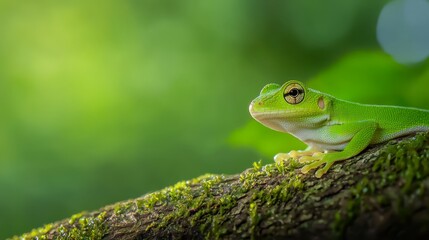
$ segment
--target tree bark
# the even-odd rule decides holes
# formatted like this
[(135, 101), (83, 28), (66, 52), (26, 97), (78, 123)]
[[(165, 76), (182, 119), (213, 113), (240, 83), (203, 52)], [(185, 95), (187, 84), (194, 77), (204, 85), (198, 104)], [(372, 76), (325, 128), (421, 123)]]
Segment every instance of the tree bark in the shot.
[(422, 133), (372, 147), (355, 157), (335, 164), (320, 180), (314, 176), (314, 171), (304, 175), (299, 171), (303, 165), (291, 160), (282, 164), (268, 164), (264, 166), (258, 163), (240, 174), (231, 176), (215, 175), (207, 175), (191, 180), (178, 183), (174, 186), (134, 199), (114, 204), (93, 212), (77, 214), (67, 219), (40, 228), (16, 238), (30, 239), (34, 238), (43, 239), (404, 239), (429, 239), (429, 133)]

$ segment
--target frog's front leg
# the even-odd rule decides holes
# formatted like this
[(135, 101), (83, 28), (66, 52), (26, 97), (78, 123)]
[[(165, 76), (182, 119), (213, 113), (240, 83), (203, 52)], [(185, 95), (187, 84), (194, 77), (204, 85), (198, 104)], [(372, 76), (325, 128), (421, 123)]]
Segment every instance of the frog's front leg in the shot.
[(347, 132), (351, 132), (355, 134), (350, 141), (346, 146), (343, 151), (335, 152), (324, 154), (320, 160), (311, 163), (305, 166), (301, 169), (302, 173), (306, 173), (311, 170), (319, 167), (324, 164), (324, 167), (316, 171), (315, 175), (318, 179), (329, 170), (329, 169), (335, 162), (344, 160), (353, 157), (361, 152), (370, 144), (373, 137), (378, 127), (378, 123), (371, 121), (364, 121), (340, 126), (336, 126), (332, 127), (333, 133), (340, 131)]
[(296, 159), (300, 162), (303, 163), (311, 162), (313, 161), (320, 160), (321, 158), (325, 153), (320, 150), (319, 148), (314, 148), (316, 147), (309, 146), (307, 149), (303, 150), (293, 150), (288, 153), (279, 153), (275, 155), (274, 160), (277, 162), (285, 161), (291, 158)]

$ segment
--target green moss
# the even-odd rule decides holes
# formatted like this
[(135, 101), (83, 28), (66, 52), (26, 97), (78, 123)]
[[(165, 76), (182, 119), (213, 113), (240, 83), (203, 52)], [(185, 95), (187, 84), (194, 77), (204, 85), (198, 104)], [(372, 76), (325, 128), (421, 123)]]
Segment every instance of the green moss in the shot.
[(214, 174), (205, 174), (203, 175), (202, 175), (191, 180), (187, 181), (190, 185), (196, 185), (201, 183), (201, 182), (213, 177), (218, 176)]
[(242, 188), (243, 192), (246, 192), (254, 188), (258, 184), (258, 180), (262, 177), (271, 177), (274, 175), (283, 174), (281, 175), (291, 174), (295, 169), (304, 166), (294, 159), (289, 159), (288, 161), (284, 162), (275, 163), (269, 164), (262, 166), (261, 161), (253, 163), (253, 168), (246, 171), (239, 175), (239, 179), (242, 184), (241, 188)]
[(220, 175), (212, 175), (210, 176), (205, 178), (200, 181), (201, 184), (206, 194), (211, 194), (212, 187), (220, 183), (224, 178), (224, 176)]
[(146, 196), (142, 201), (141, 200), (139, 206), (143, 206), (145, 209), (149, 209), (152, 210), (156, 204), (165, 200), (166, 198), (166, 196), (164, 192), (162, 191), (158, 192), (156, 192), (146, 195)]
[(234, 206), (236, 206), (237, 201), (236, 197), (234, 197), (230, 195), (225, 195), (227, 196), (221, 196), (223, 197), (219, 198), (220, 207), (219, 212), (221, 215), (225, 214), (225, 213), (230, 211)]
[(71, 216), (69, 220), (69, 224), (74, 224), (76, 221), (77, 220), (81, 218), (85, 212), (80, 212), (82, 213), (78, 213)]
[(260, 200), (260, 201), (268, 204), (269, 205), (274, 205), (279, 202), (286, 202), (290, 200), (294, 195), (299, 190), (303, 189), (304, 185), (301, 179), (298, 175), (290, 175), (290, 177), (286, 178), (278, 184), (267, 188), (263, 189), (256, 194), (252, 199), (256, 200)]
[[(255, 191), (250, 200), (249, 211), (249, 225), (247, 229), (249, 229), (252, 238), (256, 238), (257, 234), (258, 224), (265, 216), (258, 211), (258, 206), (266, 204), (269, 205), (273, 205), (281, 201), (286, 202), (290, 200), (297, 192), (304, 188), (301, 175), (295, 174), (294, 170), (303, 166), (293, 159), (288, 160), (290, 161), (269, 164), (262, 166), (260, 162), (253, 164), (253, 168), (240, 175), (240, 181), (243, 185), (241, 186), (247, 191), (251, 189)], [(260, 182), (261, 180), (269, 178), (272, 179), (276, 179), (279, 174), (283, 176), (277, 180), (281, 180), (276, 184), (271, 184), (267, 188), (264, 182)], [(258, 186), (261, 186), (258, 191)], [(265, 213), (266, 215), (270, 213)]]
[[(150, 213), (154, 206), (168, 204), (174, 207), (173, 211), (162, 217), (161, 221), (152, 224), (146, 228), (146, 231), (150, 230), (155, 231), (170, 225), (170, 222), (180, 217), (186, 216), (190, 226), (201, 225), (201, 231), (205, 233), (210, 232), (212, 237), (215, 232), (220, 233), (222, 230), (220, 223), (224, 220), (219, 218), (216, 214), (230, 209), (235, 201), (232, 195), (223, 195), (218, 199), (211, 196), (216, 190), (225, 177), (222, 175), (207, 174), (200, 177), (184, 182), (180, 182), (171, 187), (168, 187), (158, 192), (150, 194), (136, 201), (136, 206), (140, 209), (142, 213)], [(192, 194), (191, 187), (198, 187)], [(201, 224), (205, 222), (207, 224)]]
[(105, 220), (106, 212), (102, 212), (95, 216), (87, 217), (89, 216), (83, 216), (83, 213), (76, 214), (72, 216), (68, 222), (68, 226), (61, 225), (54, 229), (52, 224), (46, 225), (42, 228), (37, 229), (33, 230), (29, 233), (18, 237), (16, 236), (12, 238), (13, 240), (32, 239), (51, 239), (48, 234), (52, 231), (57, 232), (59, 236), (55, 239), (63, 240), (70, 239), (74, 240), (101, 239), (105, 234), (106, 228), (105, 224)]
[(125, 203), (120, 203), (116, 204), (114, 208), (114, 212), (116, 215), (120, 215), (126, 212), (127, 212), (127, 211), (130, 207), (130, 205)]
[[(371, 206), (365, 206), (365, 199), (371, 197), (375, 199), (378, 204), (385, 207), (391, 205), (397, 214), (407, 214), (407, 210), (404, 206), (403, 199), (408, 194), (415, 192), (419, 193), (424, 191), (424, 185), (415, 181), (425, 178), (429, 176), (429, 133), (421, 133), (410, 139), (396, 144), (389, 144), (383, 148), (380, 154), (375, 161), (372, 168), (372, 174), (378, 175), (379, 182), (371, 181), (364, 177), (351, 189), (352, 197), (346, 205), (346, 208), (337, 212), (333, 226), (334, 231), (341, 239), (346, 228), (355, 218), (361, 212), (366, 210)], [(401, 190), (404, 194), (393, 199), (381, 194), (373, 195), (387, 186), (400, 183)]]
[(138, 209), (144, 211), (152, 210), (157, 205), (161, 205), (165, 204), (170, 201), (176, 201), (181, 198), (188, 196), (190, 192), (189, 182), (182, 181), (175, 184), (174, 186), (168, 187), (160, 191), (155, 192), (147, 195), (142, 198), (135, 201), (135, 203)]
[(240, 175), (239, 179), (242, 184), (242, 187), (244, 191), (247, 191), (255, 186), (256, 182), (255, 179), (259, 178), (261, 176), (265, 175), (263, 171), (259, 171), (262, 169), (261, 168), (259, 163), (253, 163), (253, 168), (244, 172), (245, 173), (240, 174)]
[(277, 170), (280, 174), (284, 174), (286, 169), (285, 168), (285, 163), (284, 161), (281, 161), (277, 162), (274, 164)]
[[(204, 175), (204, 176), (182, 183), (176, 185), (171, 188), (167, 188), (161, 191), (164, 204), (168, 204), (174, 206), (174, 210), (162, 218), (161, 222), (149, 226), (147, 230), (155, 231), (170, 225), (171, 222), (179, 217), (185, 216), (190, 226), (199, 226), (200, 232), (209, 238), (214, 239), (220, 238), (226, 232), (226, 228), (222, 224), (226, 221), (224, 214), (236, 206), (238, 198), (243, 195), (240, 187), (230, 188), (231, 192), (224, 192), (220, 184), (226, 178), (222, 175)], [(264, 174), (262, 166), (258, 166), (251, 170), (251, 175), (246, 175), (246, 177), (253, 178), (258, 175)], [(193, 189), (193, 195), (189, 194), (191, 186), (199, 188)], [(222, 194), (216, 194), (216, 191), (222, 191)], [(142, 203), (137, 204), (142, 206)], [(222, 197), (215, 197), (218, 195)], [(153, 198), (153, 196), (148, 198)]]
[(256, 172), (257, 172), (261, 169), (262, 165), (262, 161), (261, 160), (257, 162), (253, 162), (253, 171)]
[(96, 216), (92, 216), (86, 217), (84, 216), (79, 218), (75, 223), (71, 225), (72, 227), (59, 226), (58, 231), (60, 235), (58, 239), (71, 239), (75, 240), (94, 239), (101, 239), (105, 234), (107, 228), (105, 225), (105, 220), (106, 212), (102, 212)]
[(382, 181), (387, 183), (391, 183), (396, 181), (401, 178), (404, 182), (401, 189), (406, 193), (414, 190), (415, 188), (414, 184), (415, 180), (419, 180), (428, 176), (429, 176), (429, 161), (427, 161), (429, 155), (428, 142), (429, 134), (425, 133), (426, 134), (418, 134), (411, 140), (400, 143), (396, 145), (390, 145), (380, 156), (376, 161), (373, 168), (373, 171), (382, 172), (392, 172), (392, 174), (384, 175)]
[(53, 228), (53, 226), (52, 224), (48, 224), (40, 228), (34, 229), (29, 233), (21, 235), (22, 236), (15, 236), (10, 239), (14, 240), (22, 240), (33, 239), (37, 239), (42, 240), (47, 239), (45, 235), (47, 233)]
[(259, 214), (258, 213), (258, 206), (255, 202), (251, 202), (249, 206), (250, 229), (249, 229), (252, 239), (255, 239), (256, 232), (255, 231), (259, 222), (261, 219)]

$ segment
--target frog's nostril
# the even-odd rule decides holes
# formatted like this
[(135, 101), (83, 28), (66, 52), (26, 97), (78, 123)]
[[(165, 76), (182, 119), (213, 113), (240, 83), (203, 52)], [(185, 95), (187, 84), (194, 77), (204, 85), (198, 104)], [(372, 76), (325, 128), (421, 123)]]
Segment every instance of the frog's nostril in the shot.
[(261, 101), (254, 100), (250, 103), (249, 107), (249, 111), (252, 113), (253, 113), (257, 112), (259, 108), (263, 106), (265, 104)]

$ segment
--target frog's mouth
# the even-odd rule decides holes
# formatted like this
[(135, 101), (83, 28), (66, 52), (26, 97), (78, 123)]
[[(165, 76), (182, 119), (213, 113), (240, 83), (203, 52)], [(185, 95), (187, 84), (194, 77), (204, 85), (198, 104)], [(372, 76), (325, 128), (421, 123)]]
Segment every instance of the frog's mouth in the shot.
[(255, 119), (272, 118), (280, 117), (281, 112), (279, 111), (275, 111), (259, 106), (262, 104), (257, 104), (260, 102), (254, 101), (253, 100), (249, 106), (249, 111), (253, 118), (254, 117)]
[(277, 131), (283, 132), (287, 132), (291, 126), (291, 125), (284, 116), (284, 113), (278, 112), (253, 112), (255, 113), (251, 113), (251, 114), (254, 119), (267, 127)]
[(260, 121), (267, 120), (284, 119), (284, 113), (283, 113), (279, 111), (277, 112), (250, 112), (252, 117), (257, 120)]
[(252, 117), (258, 121), (262, 123), (265, 123), (265, 121), (278, 120), (285, 120), (290, 117), (294, 117), (294, 112), (289, 113), (283, 110), (274, 110), (265, 108), (258, 106), (258, 102), (253, 101), (252, 102), (249, 106), (249, 111)]
[(285, 117), (285, 113), (281, 111), (274, 111), (266, 109), (255, 109), (254, 106), (254, 102), (252, 102), (249, 107), (249, 111), (251, 115), (255, 120), (268, 127), (274, 130), (283, 132), (286, 131), (285, 126), (286, 125), (288, 125)]
[[(259, 122), (264, 125), (274, 130), (282, 132), (294, 132), (297, 128), (308, 129), (316, 128), (325, 125), (330, 118), (329, 114), (313, 114), (310, 112), (301, 112), (293, 111), (277, 110), (275, 111), (266, 109), (256, 108), (258, 109), (253, 108), (253, 103), (249, 107), (249, 111), (252, 117)], [(305, 119), (305, 121), (302, 120)]]

